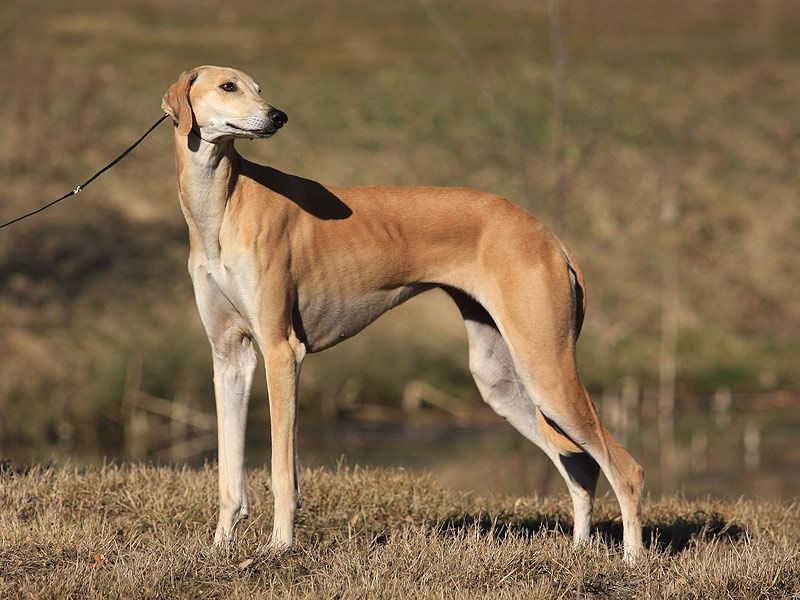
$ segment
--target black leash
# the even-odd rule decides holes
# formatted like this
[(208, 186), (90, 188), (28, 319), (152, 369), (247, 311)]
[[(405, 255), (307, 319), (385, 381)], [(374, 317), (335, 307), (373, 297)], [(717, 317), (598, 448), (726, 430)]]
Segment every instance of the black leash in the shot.
[(114, 166), (125, 157), (134, 149), (159, 125), (169, 116), (165, 115), (160, 118), (137, 140), (121, 154), (107, 165), (100, 170), (85, 182), (61, 197), (37, 209), (0, 225), (1, 229), (45, 210), (63, 200), (79, 193), (101, 175)]

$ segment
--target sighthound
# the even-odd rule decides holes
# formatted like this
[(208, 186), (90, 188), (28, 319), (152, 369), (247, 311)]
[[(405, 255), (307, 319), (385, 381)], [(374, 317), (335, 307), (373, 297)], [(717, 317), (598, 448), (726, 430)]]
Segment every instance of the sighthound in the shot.
[(570, 252), (545, 226), (521, 208), (498, 196), (463, 188), (374, 186), (335, 188), (247, 161), (234, 150), (235, 138), (268, 138), (288, 122), (287, 115), (260, 98), (260, 88), (250, 76), (230, 68), (203, 66), (182, 74), (163, 97), (162, 108), (172, 117), (179, 200), (188, 225), (190, 241), (189, 267), (198, 307), (212, 350), (218, 424), (220, 513), (214, 543), (228, 542), (238, 522), (248, 516), (244, 462), (247, 407), (259, 347), (265, 359), (271, 420), (274, 521), (270, 546), (278, 551), (292, 547), (295, 515), (300, 502), (296, 440), (298, 375), (305, 353), (320, 351), (354, 335), (380, 315), (421, 292), (439, 287), (449, 293), (463, 316), (469, 341), (469, 367), (484, 401), (549, 456), (565, 480), (574, 506), (574, 542), (587, 541), (597, 479), (601, 468), (618, 498), (624, 526), (624, 557), (632, 561), (642, 552), (641, 509), (643, 470), (602, 425), (576, 370), (575, 345), (584, 318), (585, 296), (582, 273)]

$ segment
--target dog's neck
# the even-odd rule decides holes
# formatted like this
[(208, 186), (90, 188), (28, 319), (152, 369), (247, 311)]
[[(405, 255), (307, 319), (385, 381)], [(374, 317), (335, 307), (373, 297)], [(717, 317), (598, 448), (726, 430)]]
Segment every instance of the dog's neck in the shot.
[(207, 260), (217, 260), (220, 255), (220, 233), (231, 189), (231, 179), (237, 158), (232, 139), (216, 143), (206, 141), (193, 131), (186, 136), (180, 134), (176, 127), (174, 131), (174, 139), (179, 198), (189, 229), (191, 252), (202, 251)]

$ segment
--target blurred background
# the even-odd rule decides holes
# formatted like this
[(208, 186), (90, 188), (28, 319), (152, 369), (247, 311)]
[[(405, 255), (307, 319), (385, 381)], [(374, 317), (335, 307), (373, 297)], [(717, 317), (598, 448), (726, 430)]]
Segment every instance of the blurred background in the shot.
[[(268, 142), (238, 142), (238, 151), (253, 160), (334, 185), (375, 183), (461, 185), (499, 193), (530, 209), (572, 247), (586, 275), (589, 310), (579, 346), (581, 373), (605, 422), (645, 466), (649, 492), (793, 498), (800, 492), (800, 274), (800, 110), (800, 4), (792, 0), (704, 1), (477, 0), (235, 2), (111, 0), (78, 2), (5, 0), (0, 7), (0, 115), (0, 222), (66, 193), (114, 157), (160, 116), (160, 97), (181, 71), (202, 64), (234, 65), (258, 79), (266, 99), (289, 114), (289, 126)], [(53, 461), (92, 465), (107, 459), (200, 464), (217, 456), (210, 355), (198, 317), (186, 268), (188, 240), (177, 200), (170, 128), (164, 124), (133, 154), (77, 198), (0, 232), (0, 460), (6, 469)], [(305, 361), (301, 385), (301, 460), (306, 464), (381, 464), (429, 471), (443, 484), (475, 492), (560, 493), (564, 485), (541, 453), (483, 405), (468, 373), (465, 334), (457, 312), (443, 294), (431, 292), (390, 313), (354, 339)], [(269, 459), (268, 409), (262, 368), (251, 401), (248, 460), (253, 467)]]

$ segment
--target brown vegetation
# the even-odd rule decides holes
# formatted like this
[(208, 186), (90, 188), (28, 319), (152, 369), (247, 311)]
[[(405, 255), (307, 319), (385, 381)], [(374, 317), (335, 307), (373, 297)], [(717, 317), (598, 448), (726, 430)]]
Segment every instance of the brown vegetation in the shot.
[(136, 466), (82, 471), (69, 468), (37, 469), (22, 474), (0, 473), (0, 597), (108, 597), (233, 598), (283, 596), (302, 598), (514, 597), (549, 598), (568, 596), (719, 598), (791, 597), (800, 595), (800, 513), (798, 507), (752, 501), (708, 500), (690, 503), (676, 498), (646, 501), (644, 512), (648, 551), (642, 563), (630, 569), (620, 559), (621, 526), (616, 504), (606, 496), (597, 505), (595, 531), (591, 545), (575, 549), (571, 546), (569, 498), (474, 497), (437, 488), (426, 478), (416, 478), (401, 470), (306, 470), (302, 476), (305, 504), (300, 513), (297, 548), (289, 555), (277, 557), (261, 554), (256, 549), (267, 540), (272, 518), (267, 472), (251, 471), (248, 482), (254, 506), (253, 517), (242, 526), (237, 544), (226, 553), (210, 550), (216, 490), (215, 469), (185, 470)]
[[(797, 262), (800, 255), (797, 83), (800, 79), (800, 9), (794, 0), (708, 2), (616, 0), (611, 4), (576, 1), (548, 13), (548, 3), (429, 0), (407, 3), (299, 1), (264, 8), (261, 2), (90, 0), (80, 3), (8, 1), (0, 4), (0, 78), (7, 83), (0, 98), (4, 134), (0, 138), (0, 221), (64, 193), (114, 156), (160, 115), (160, 97), (181, 70), (202, 63), (232, 64), (258, 77), (267, 98), (290, 114), (290, 125), (269, 143), (239, 144), (249, 158), (335, 185), (370, 183), (465, 185), (500, 193), (529, 208), (569, 243), (583, 267), (588, 285), (588, 314), (579, 347), (582, 373), (593, 392), (618, 389), (622, 377), (633, 377), (651, 397), (659, 379), (659, 354), (667, 355), (663, 389), (677, 391), (676, 421), (723, 385), (738, 393), (798, 389), (799, 317)], [(121, 441), (121, 401), (130, 356), (143, 356), (142, 391), (165, 399), (182, 396), (198, 409), (211, 410), (210, 358), (185, 269), (186, 229), (177, 205), (170, 140), (164, 127), (84, 194), (0, 234), (0, 454), (21, 443), (36, 449), (118, 448)], [(348, 416), (363, 402), (398, 406), (406, 382), (412, 377), (479, 406), (467, 369), (463, 327), (449, 302), (435, 295), (414, 300), (351, 341), (305, 363), (302, 387), (302, 418)], [(253, 402), (255, 427), (266, 432), (263, 376)], [(764, 426), (789, 434), (784, 407)]]

